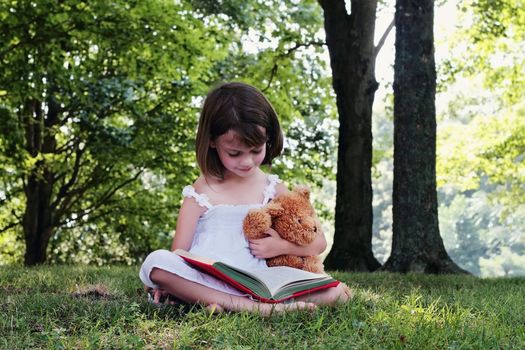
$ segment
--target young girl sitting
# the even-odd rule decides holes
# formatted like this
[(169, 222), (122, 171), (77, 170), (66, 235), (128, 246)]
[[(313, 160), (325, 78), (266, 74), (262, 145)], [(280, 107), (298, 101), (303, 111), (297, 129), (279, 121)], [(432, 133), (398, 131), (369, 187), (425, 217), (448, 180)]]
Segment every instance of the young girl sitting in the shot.
[[(216, 259), (245, 269), (266, 268), (265, 258), (286, 254), (302, 256), (317, 255), (326, 248), (326, 239), (321, 233), (309, 246), (299, 246), (284, 240), (273, 230), (267, 231), (268, 237), (248, 242), (243, 235), (242, 222), (249, 209), (262, 206), (287, 189), (275, 175), (266, 175), (259, 166), (268, 164), (282, 152), (283, 138), (277, 116), (270, 103), (258, 89), (242, 83), (227, 83), (219, 86), (210, 92), (205, 100), (199, 122), (196, 143), (196, 155), (201, 174), (192, 186), (185, 187), (183, 191), (184, 199), (179, 214), (174, 239), (171, 247), (172, 251), (181, 248), (198, 255)], [(269, 304), (256, 301), (225, 283), (188, 265), (176, 254), (167, 250), (157, 250), (147, 257), (140, 270), (140, 278), (146, 286), (155, 290), (155, 302), (164, 293), (188, 303), (201, 303), (214, 310), (249, 311), (258, 311), (264, 314), (278, 311), (312, 308), (320, 304), (329, 304), (348, 301), (350, 292), (343, 284), (296, 298), (292, 303), (280, 304)]]

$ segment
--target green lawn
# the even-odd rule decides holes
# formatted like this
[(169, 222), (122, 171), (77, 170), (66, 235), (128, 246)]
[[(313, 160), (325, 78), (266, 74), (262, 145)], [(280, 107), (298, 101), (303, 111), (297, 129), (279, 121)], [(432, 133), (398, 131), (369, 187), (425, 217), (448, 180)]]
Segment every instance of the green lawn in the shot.
[(147, 303), (137, 273), (138, 267), (86, 267), (47, 266), (35, 268), (0, 267), (0, 349), (151, 349), (164, 348), (187, 349), (466, 349), (525, 349), (525, 278), (503, 279), (480, 279), (462, 276), (399, 275), (382, 273), (368, 274), (333, 274), (347, 283), (355, 290), (355, 299), (346, 305), (336, 308), (325, 307), (311, 312), (298, 312), (267, 318), (247, 313), (211, 315), (199, 307), (156, 307)]

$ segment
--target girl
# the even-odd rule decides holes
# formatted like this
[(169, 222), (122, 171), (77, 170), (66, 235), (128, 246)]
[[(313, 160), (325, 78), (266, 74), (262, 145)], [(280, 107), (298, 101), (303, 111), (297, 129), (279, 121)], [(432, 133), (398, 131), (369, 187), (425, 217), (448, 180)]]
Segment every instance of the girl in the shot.
[[(275, 175), (267, 175), (260, 169), (260, 165), (270, 165), (272, 160), (282, 152), (283, 138), (277, 116), (269, 101), (254, 87), (241, 83), (227, 83), (219, 86), (210, 92), (205, 100), (199, 123), (196, 142), (196, 155), (201, 174), (192, 186), (185, 187), (183, 191), (184, 198), (178, 218), (174, 239), (171, 247), (172, 251), (181, 248), (196, 254), (218, 260), (247, 269), (266, 267), (265, 258), (286, 254), (303, 256), (320, 254), (326, 247), (325, 237), (321, 234), (309, 246), (298, 246), (284, 240), (273, 230), (269, 230), (266, 238), (247, 242), (242, 231), (242, 222), (249, 209), (264, 205), (274, 197), (288, 190)], [(200, 303), (208, 306), (211, 310), (258, 311), (265, 315), (277, 311), (311, 308), (318, 304), (330, 304), (349, 299), (349, 291), (343, 284), (298, 298), (291, 303), (281, 304), (269, 304), (255, 301), (227, 284), (189, 266), (178, 255), (166, 250), (157, 250), (147, 257), (140, 270), (140, 278), (147, 287), (155, 289), (155, 302), (161, 294), (168, 294), (187, 303)]]

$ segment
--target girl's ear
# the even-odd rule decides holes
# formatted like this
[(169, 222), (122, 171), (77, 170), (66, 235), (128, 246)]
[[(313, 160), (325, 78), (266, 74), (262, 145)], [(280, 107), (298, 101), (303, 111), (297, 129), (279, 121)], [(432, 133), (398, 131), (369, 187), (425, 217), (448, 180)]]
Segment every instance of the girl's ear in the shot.
[(216, 143), (215, 141), (211, 141), (210, 139), (209, 146), (211, 148), (216, 148)]

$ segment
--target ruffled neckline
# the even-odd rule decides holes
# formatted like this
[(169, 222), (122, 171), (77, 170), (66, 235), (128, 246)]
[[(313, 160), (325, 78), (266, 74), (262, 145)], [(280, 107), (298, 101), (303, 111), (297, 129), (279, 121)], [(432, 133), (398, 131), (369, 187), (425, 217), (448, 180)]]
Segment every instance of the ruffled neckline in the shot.
[(190, 197), (194, 198), (199, 205), (208, 209), (205, 214), (212, 209), (216, 207), (230, 207), (234, 208), (239, 207), (247, 207), (259, 206), (267, 204), (271, 199), (275, 197), (276, 193), (276, 184), (281, 182), (278, 176), (273, 174), (267, 175), (268, 183), (264, 189), (263, 193), (264, 197), (262, 203), (231, 204), (211, 204), (209, 198), (206, 194), (202, 193), (198, 193), (192, 185), (185, 186), (182, 192), (184, 197)]

